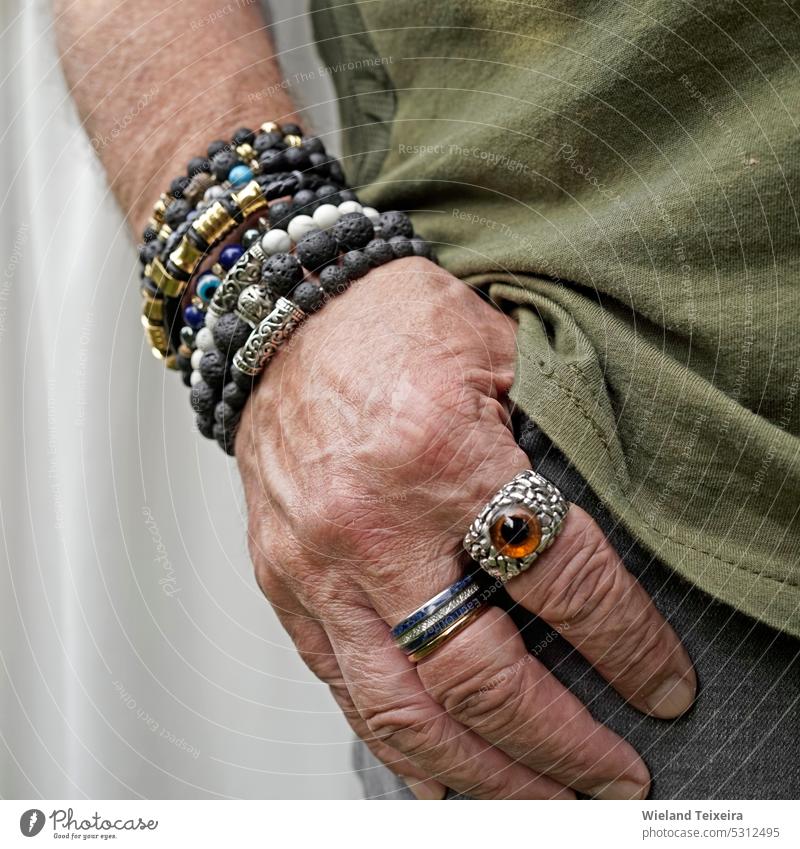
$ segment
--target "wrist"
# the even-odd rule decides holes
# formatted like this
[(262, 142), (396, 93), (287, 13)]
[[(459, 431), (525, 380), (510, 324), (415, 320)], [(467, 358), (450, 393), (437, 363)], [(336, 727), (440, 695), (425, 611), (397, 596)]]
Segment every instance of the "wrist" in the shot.
[(187, 159), (203, 151), (210, 138), (226, 138), (237, 126), (258, 126), (265, 115), (277, 121), (296, 123), (292, 103), (280, 83), (280, 70), (258, 4), (239, 4), (220, 17), (219, 0), (177, 0), (167, 6), (160, 0), (100, 0), (90, 3), (56, 1), (54, 9), (54, 25), (64, 72), (87, 133), (105, 169), (111, 187), (138, 236), (150, 208), (172, 176), (181, 173)]
[[(186, 173), (186, 165), (193, 157), (206, 156), (209, 141), (213, 139), (227, 140), (235, 128), (244, 126), (257, 128), (264, 120), (264, 112), (256, 106), (241, 106), (227, 112), (222, 116), (209, 118), (208, 114), (198, 110), (197, 123), (192, 124), (192, 111), (181, 114), (179, 123), (174, 122), (166, 128), (153, 129), (145, 148), (133, 156), (115, 179), (109, 174), (111, 185), (127, 215), (127, 219), (136, 240), (140, 241), (154, 204), (174, 177)], [(289, 108), (287, 114), (276, 117), (270, 112), (268, 117), (281, 123), (297, 123)]]
[(181, 373), (185, 384), (192, 387), (191, 400), (199, 432), (231, 454), (242, 410), (262, 371), (298, 327), (326, 303), (375, 268), (397, 259), (432, 256), (430, 245), (415, 235), (408, 215), (393, 210), (385, 213), (360, 205), (354, 192), (345, 186), (341, 165), (326, 153), (320, 138), (304, 138), (298, 125), (269, 122), (256, 129), (238, 128), (227, 141), (211, 142), (204, 157), (190, 160), (185, 175), (172, 181), (167, 193), (162, 194), (147, 224), (140, 252), (142, 268), (142, 325), (153, 354)]

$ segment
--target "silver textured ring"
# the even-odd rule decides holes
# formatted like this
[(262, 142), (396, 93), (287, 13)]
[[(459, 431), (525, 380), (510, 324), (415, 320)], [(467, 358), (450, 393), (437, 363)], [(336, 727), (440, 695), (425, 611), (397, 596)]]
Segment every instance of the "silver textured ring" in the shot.
[(569, 506), (558, 488), (533, 470), (525, 470), (503, 486), (481, 511), (471, 525), (463, 541), (464, 549), (489, 575), (504, 582), (527, 570), (552, 543), (560, 531)]

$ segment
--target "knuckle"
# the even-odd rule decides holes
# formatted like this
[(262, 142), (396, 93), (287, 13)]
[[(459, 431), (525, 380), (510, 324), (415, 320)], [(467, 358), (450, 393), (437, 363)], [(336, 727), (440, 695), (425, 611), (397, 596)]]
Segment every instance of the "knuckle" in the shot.
[(391, 393), (385, 418), (391, 426), (391, 438), (381, 442), (384, 468), (393, 469), (392, 478), (409, 486), (416, 485), (420, 476), (424, 480), (430, 473), (448, 466), (461, 443), (464, 431), (475, 419), (474, 411), (465, 409), (469, 394), (463, 391), (463, 378), (454, 367), (453, 363), (436, 364), (426, 374), (407, 379)]
[(257, 584), (264, 595), (271, 600), (283, 589), (284, 577), (282, 563), (299, 563), (300, 559), (292, 555), (288, 543), (288, 537), (281, 541), (278, 535), (269, 531), (263, 519), (257, 518), (251, 513), (249, 520), (249, 527), (247, 545)]
[(412, 701), (403, 703), (362, 711), (369, 731), (375, 738), (396, 749), (412, 756), (434, 749), (442, 743), (442, 715), (432, 714)]
[(504, 773), (496, 772), (489, 772), (482, 774), (478, 782), (470, 788), (469, 796), (476, 799), (491, 800), (499, 800), (508, 798), (510, 794), (509, 780)]
[(342, 709), (351, 702), (350, 695), (332, 648), (323, 632), (314, 627), (309, 627), (307, 622), (301, 620), (287, 628), (302, 660), (313, 673), (317, 677), (328, 685), (334, 697)]
[(524, 700), (524, 696), (519, 677), (513, 674), (505, 675), (501, 673), (501, 677), (479, 687), (463, 700), (454, 713), (464, 724), (479, 726), (489, 732), (499, 732), (507, 726), (510, 717), (518, 714)]
[(323, 503), (315, 511), (304, 516), (297, 532), (315, 553), (315, 558), (322, 564), (327, 564), (330, 556), (341, 558), (353, 563), (371, 560), (379, 550), (385, 536), (380, 510), (365, 493), (360, 493), (354, 488), (338, 487), (332, 491)]
[(351, 725), (359, 724), (360, 716), (352, 700), (348, 687), (340, 677), (330, 669), (331, 675), (320, 674), (311, 667), (312, 669), (319, 678), (327, 683), (334, 699), (345, 717)]
[(362, 487), (344, 481), (330, 488), (324, 503), (297, 509), (293, 525), (295, 561), (299, 553), (314, 571), (317, 581), (322, 581), (332, 565), (339, 576), (344, 568), (363, 574), (397, 575), (403, 566), (397, 559), (397, 552), (402, 549), (407, 557), (434, 558), (439, 541), (430, 539), (428, 533), (412, 535), (407, 526), (405, 492), (396, 486), (377, 488), (374, 483), (367, 480)]
[(617, 563), (616, 554), (604, 535), (586, 528), (561, 555), (564, 565), (541, 589), (540, 615), (548, 621), (558, 621), (574, 625), (607, 617), (624, 595), (623, 574)]
[(352, 534), (354, 525), (358, 520), (355, 500), (352, 493), (337, 486), (329, 491), (325, 499), (316, 502), (311, 508), (304, 511), (297, 531), (312, 544), (320, 543)]
[(518, 716), (525, 695), (522, 686), (521, 668), (525, 657), (510, 664), (503, 664), (494, 669), (483, 670), (480, 665), (471, 670), (458, 681), (451, 679), (433, 688), (434, 696), (451, 716), (467, 726), (481, 728), (485, 733), (498, 732), (506, 727), (510, 717)]
[(254, 571), (256, 582), (263, 595), (268, 599), (273, 598), (278, 588), (278, 581), (272, 569), (264, 563), (260, 561), (254, 563)]
[(369, 498), (355, 486), (346, 481), (329, 483), (322, 499), (318, 494), (300, 498), (290, 506), (291, 517), (270, 540), (271, 551), (279, 550), (282, 561), (296, 566), (303, 562), (317, 573), (325, 570), (334, 561), (360, 559), (362, 551), (371, 547), (380, 528), (380, 519)]

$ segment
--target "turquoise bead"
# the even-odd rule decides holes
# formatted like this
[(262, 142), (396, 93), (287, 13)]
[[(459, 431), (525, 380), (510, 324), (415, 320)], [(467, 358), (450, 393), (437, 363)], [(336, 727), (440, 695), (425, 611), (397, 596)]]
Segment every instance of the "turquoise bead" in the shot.
[(217, 276), (211, 273), (205, 273), (199, 278), (196, 289), (197, 295), (205, 302), (210, 301), (221, 282)]
[(253, 173), (249, 167), (240, 164), (232, 167), (228, 175), (228, 179), (233, 187), (241, 187), (250, 182), (253, 178)]

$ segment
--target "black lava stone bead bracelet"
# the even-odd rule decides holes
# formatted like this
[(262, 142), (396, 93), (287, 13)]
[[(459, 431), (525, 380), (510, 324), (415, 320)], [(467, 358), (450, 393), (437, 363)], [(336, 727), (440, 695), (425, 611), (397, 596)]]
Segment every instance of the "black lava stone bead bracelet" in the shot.
[[(310, 231), (298, 240), (292, 253), (280, 252), (264, 259), (260, 282), (242, 290), (236, 307), (218, 316), (212, 310), (207, 313), (207, 325), (198, 333), (197, 342), (200, 356), (195, 356), (196, 369), (192, 373), (190, 398), (200, 433), (216, 442), (231, 456), (234, 452), (234, 442), (242, 410), (258, 377), (274, 354), (303, 320), (372, 269), (396, 259), (414, 255), (433, 259), (433, 253), (427, 241), (415, 236), (409, 217), (400, 211), (376, 214), (373, 221), (361, 211), (344, 212), (329, 228)], [(243, 317), (242, 300), (254, 285), (263, 292), (265, 315), (257, 325)]]

